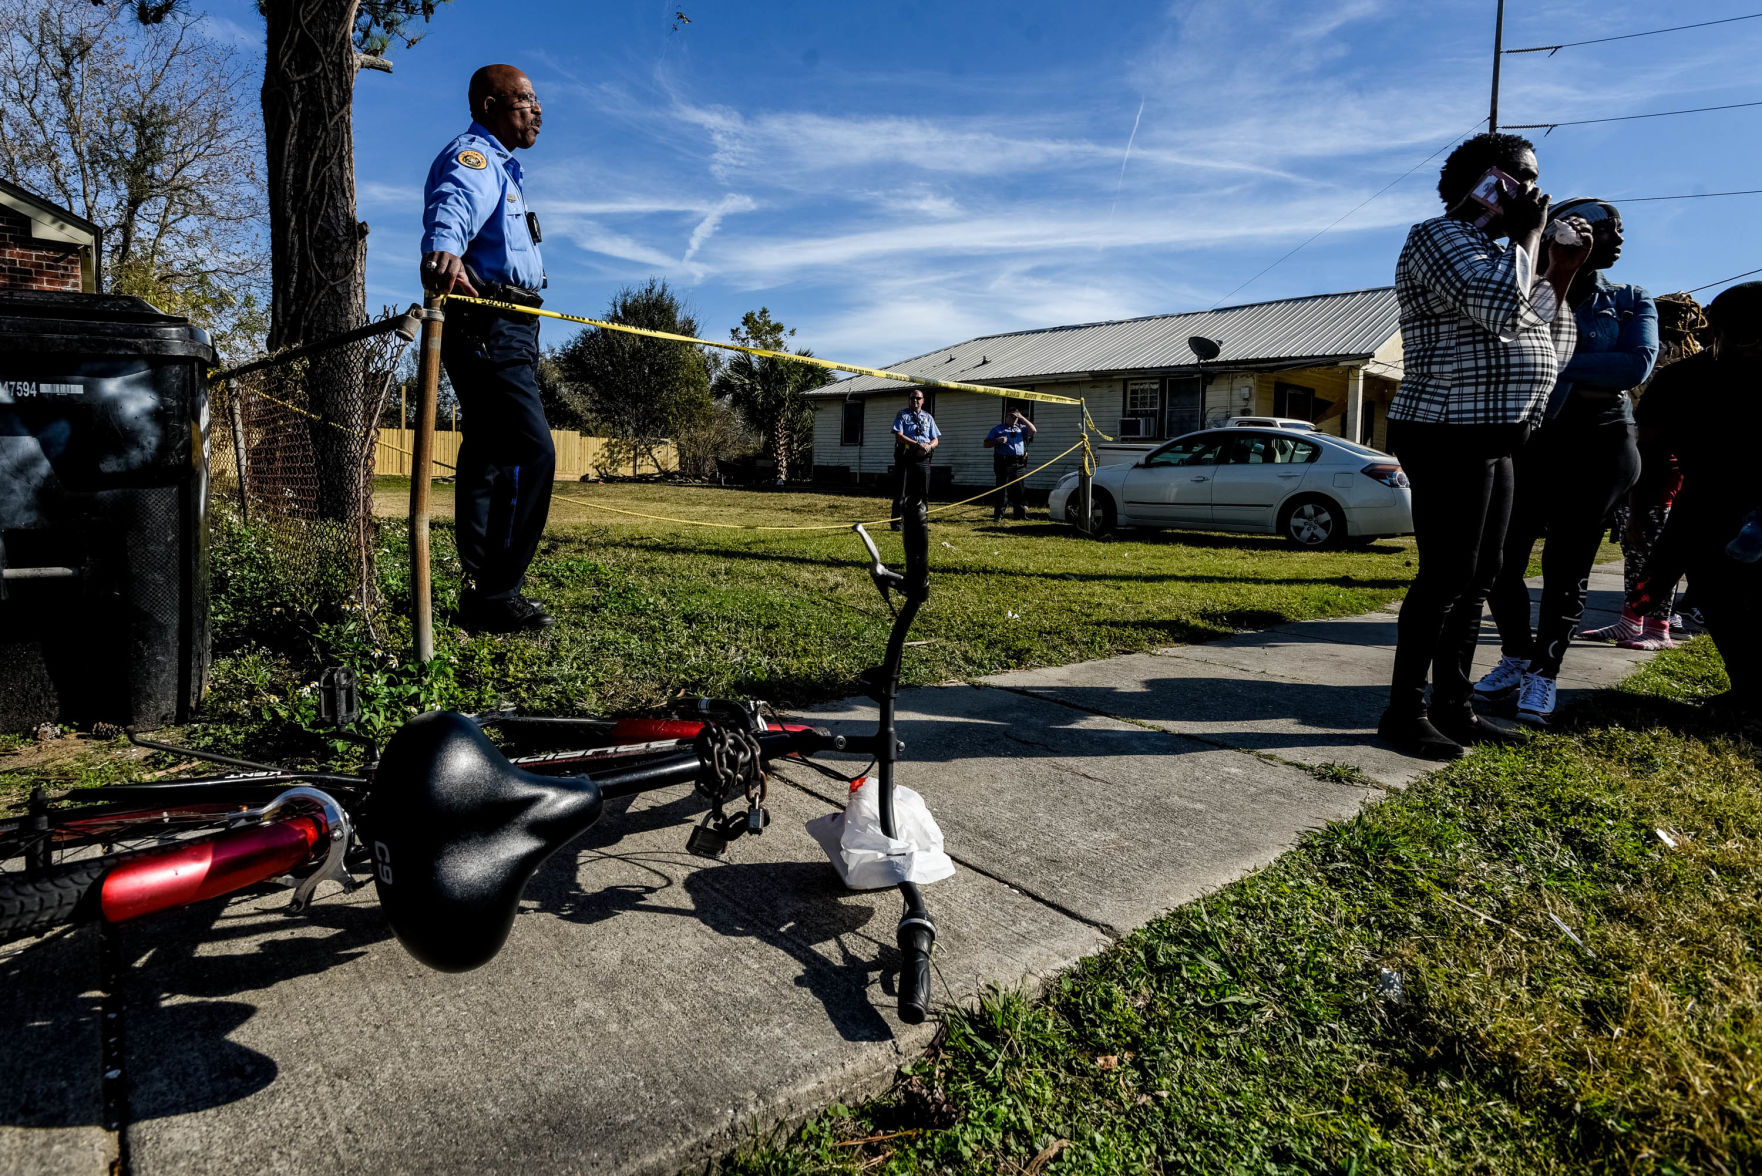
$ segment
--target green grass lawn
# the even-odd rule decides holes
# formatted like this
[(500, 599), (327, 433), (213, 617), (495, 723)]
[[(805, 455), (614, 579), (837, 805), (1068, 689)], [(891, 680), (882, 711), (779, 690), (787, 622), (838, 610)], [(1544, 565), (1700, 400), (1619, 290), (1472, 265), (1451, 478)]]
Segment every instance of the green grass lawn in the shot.
[[(433, 541), (437, 658), (425, 668), (411, 665), (406, 530), (408, 479), (380, 480), (380, 611), (374, 615), (312, 608), (301, 557), (278, 554), (271, 535), (217, 519), (213, 544), (215, 656), (204, 714), (172, 739), (284, 762), (346, 762), (360, 752), (322, 734), (314, 683), (325, 665), (350, 664), (361, 674), (365, 730), (382, 740), (418, 710), (438, 707), (576, 714), (653, 706), (682, 693), (761, 698), (786, 707), (853, 693), (860, 672), (880, 659), (890, 617), (867, 577), (864, 550), (848, 529), (795, 532), (696, 527), (611, 513), (600, 508), (743, 526), (819, 526), (886, 518), (891, 504), (878, 497), (637, 484), (561, 484), (526, 590), (554, 612), (558, 625), (544, 636), (471, 637), (455, 626), (459, 570), (453, 542), (450, 484), (435, 486)], [(912, 636), (923, 641), (906, 658), (907, 685), (966, 678), (1018, 667), (1062, 663), (1215, 637), (1290, 620), (1364, 612), (1400, 596), (1411, 577), (1411, 541), (1336, 552), (1301, 552), (1267, 538), (1166, 533), (1095, 542), (1044, 518), (995, 526), (983, 504), (932, 517), (931, 598)], [(0, 803), (37, 785), (76, 786), (127, 779), (174, 766), (115, 742), (80, 741), (49, 757), (0, 747)], [(873, 532), (887, 560), (902, 563), (900, 536), (882, 526)]]
[[(637, 485), (560, 487), (549, 532), (530, 575), (528, 593), (547, 603), (560, 619), (556, 634), (540, 639), (493, 639), (493, 646), (543, 648), (542, 665), (498, 679), (498, 687), (524, 706), (611, 707), (651, 703), (680, 691), (751, 694), (786, 703), (825, 698), (851, 689), (856, 673), (878, 658), (887, 613), (865, 574), (862, 547), (847, 530), (800, 533), (706, 529), (635, 519), (596, 510), (595, 505), (721, 523), (809, 526), (888, 516), (890, 506), (882, 498)], [(1411, 544), (1387, 542), (1365, 551), (1302, 553), (1265, 538), (1161, 534), (1098, 543), (1043, 519), (994, 526), (980, 505), (932, 518), (932, 596), (914, 636), (931, 642), (907, 659), (911, 682), (937, 681), (1199, 640), (1294, 619), (1360, 613), (1400, 596), (1410, 577)], [(900, 538), (883, 527), (875, 533), (885, 558), (899, 566)], [(450, 533), (436, 532), (449, 569), (438, 574), (444, 595), (451, 588)]]
[[(320, 613), (300, 593), (299, 561), (271, 555), (263, 537), (218, 523), (213, 545), (215, 657), (204, 715), (176, 738), (265, 758), (347, 761), (357, 750), (320, 735), (314, 683), (326, 664), (351, 664), (363, 677), (364, 730), (382, 739), (421, 708), (519, 709), (574, 714), (650, 706), (682, 693), (763, 698), (785, 707), (852, 693), (860, 671), (879, 660), (889, 617), (868, 579), (860, 543), (846, 530), (791, 532), (697, 527), (612, 513), (602, 508), (741, 526), (817, 526), (886, 517), (890, 504), (881, 497), (643, 484), (561, 484), (527, 589), (557, 615), (556, 629), (538, 637), (470, 637), (454, 624), (459, 570), (451, 536), (451, 485), (435, 486), (433, 534), (437, 660), (412, 667), (405, 527), (408, 479), (379, 482), (381, 609), (377, 615)], [(1209, 639), (1293, 620), (1363, 613), (1401, 596), (1413, 573), (1410, 539), (1335, 552), (1301, 552), (1268, 537), (1142, 532), (1098, 543), (1044, 518), (994, 525), (987, 506), (976, 505), (932, 516), (930, 601), (913, 633), (924, 642), (906, 658), (906, 684), (943, 681)], [(0, 746), (0, 801), (32, 784), (70, 785), (111, 780), (171, 766), (154, 758), (116, 757), (119, 746), (94, 745), (24, 765)], [(901, 561), (900, 537), (882, 527), (874, 533), (887, 560)]]
[(1755, 958), (1762, 927), (1762, 747), (1684, 703), (1725, 687), (1717, 656), (1705, 638), (1657, 660), (1624, 687), (1570, 714), (1565, 729), (1514, 751), (1479, 753), (1306, 840), (1269, 867), (1159, 920), (1051, 982), (1042, 1000), (1002, 991), (947, 1015), (940, 1045), (908, 1068), (894, 1094), (858, 1108), (833, 1107), (789, 1135), (756, 1139), (726, 1161), (735, 1173), (1394, 1173), (1740, 1173), (1762, 1166), (1762, 971)]

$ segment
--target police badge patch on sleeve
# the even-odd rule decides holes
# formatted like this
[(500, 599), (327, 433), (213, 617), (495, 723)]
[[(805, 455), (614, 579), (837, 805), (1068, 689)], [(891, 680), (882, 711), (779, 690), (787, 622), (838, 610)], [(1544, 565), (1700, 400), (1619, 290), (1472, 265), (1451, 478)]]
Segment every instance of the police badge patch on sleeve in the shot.
[(458, 154), (457, 161), (462, 165), (475, 170), (484, 170), (487, 166), (487, 158), (478, 151), (468, 149)]

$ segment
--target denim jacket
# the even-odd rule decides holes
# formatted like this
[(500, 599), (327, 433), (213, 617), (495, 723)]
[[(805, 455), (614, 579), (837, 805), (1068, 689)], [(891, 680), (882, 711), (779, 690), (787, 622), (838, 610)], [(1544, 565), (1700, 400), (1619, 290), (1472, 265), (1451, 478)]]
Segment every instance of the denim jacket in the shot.
[[(1645, 289), (1636, 285), (1611, 283), (1599, 271), (1592, 294), (1575, 309), (1579, 340), (1574, 354), (1562, 370), (1547, 403), (1545, 415), (1551, 419), (1560, 413), (1576, 385), (1624, 391), (1638, 387), (1650, 376), (1660, 349), (1656, 303)], [(1623, 397), (1623, 415), (1632, 420), (1631, 401)]]

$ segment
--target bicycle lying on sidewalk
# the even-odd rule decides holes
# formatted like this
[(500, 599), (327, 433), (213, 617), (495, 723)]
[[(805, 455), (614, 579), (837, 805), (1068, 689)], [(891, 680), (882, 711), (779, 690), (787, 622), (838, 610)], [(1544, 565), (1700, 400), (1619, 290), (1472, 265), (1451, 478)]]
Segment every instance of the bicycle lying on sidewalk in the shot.
[[(895, 731), (895, 704), (906, 637), (928, 595), (928, 525), (922, 506), (905, 524), (906, 574), (890, 570), (862, 525), (853, 528), (870, 556), (869, 574), (890, 609), (900, 594), (883, 661), (861, 679), (880, 708), (875, 735), (849, 736), (763, 718), (761, 703), (701, 699), (663, 715), (592, 718), (429, 712), (408, 722), (380, 752), (372, 748), (362, 775), (292, 770), (134, 738), (138, 745), (240, 768), (232, 774), (94, 788), (73, 795), (63, 808), (36, 790), (22, 816), (0, 819), (0, 943), (82, 921), (120, 922), (226, 895), (289, 874), (296, 880), (290, 909), (304, 912), (323, 880), (354, 890), (358, 874), (371, 874), (385, 915), (401, 943), (420, 961), (442, 971), (467, 971), (493, 959), (510, 934), (524, 887), (542, 862), (596, 823), (606, 800), (689, 784), (708, 800), (710, 811), (688, 837), (689, 851), (718, 859), (731, 841), (765, 829), (767, 775), (779, 760), (799, 761), (842, 780), (846, 775), (809, 757), (828, 750), (867, 754), (874, 759), (882, 833), (894, 838), (894, 770), (903, 748)], [(936, 932), (917, 885), (901, 881), (899, 1017), (916, 1024), (928, 1014), (929, 961)], [(323, 709), (341, 732), (359, 710), (348, 674), (326, 674)]]

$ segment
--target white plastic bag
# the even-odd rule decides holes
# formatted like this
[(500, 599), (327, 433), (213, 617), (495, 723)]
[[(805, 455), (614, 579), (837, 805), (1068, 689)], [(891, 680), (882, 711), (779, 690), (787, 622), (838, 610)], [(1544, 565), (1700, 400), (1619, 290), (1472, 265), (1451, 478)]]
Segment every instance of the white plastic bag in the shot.
[(905, 880), (924, 885), (950, 877), (954, 872), (953, 862), (943, 850), (943, 835), (922, 799), (914, 790), (896, 785), (894, 791), (894, 817), (898, 838), (888, 838), (881, 830), (879, 818), (879, 781), (871, 777), (852, 793), (845, 810), (809, 820), (806, 825), (848, 887), (859, 890), (889, 888)]

